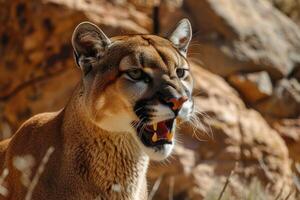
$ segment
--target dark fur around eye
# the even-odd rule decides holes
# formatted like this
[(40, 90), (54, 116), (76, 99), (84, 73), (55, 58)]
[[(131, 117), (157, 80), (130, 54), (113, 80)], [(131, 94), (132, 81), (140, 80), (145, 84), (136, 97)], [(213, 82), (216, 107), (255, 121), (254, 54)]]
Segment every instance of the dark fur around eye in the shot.
[(186, 73), (187, 69), (179, 68), (177, 70), (176, 68), (176, 73), (178, 77), (179, 78), (183, 78), (187, 72)]
[(126, 73), (132, 80), (139, 81), (143, 80), (144, 82), (148, 83), (152, 80), (151, 79), (145, 72), (142, 71), (144, 70), (138, 69), (130, 69), (132, 70), (128, 70)]
[(143, 73), (144, 73), (142, 70), (138, 69), (132, 69), (134, 70), (130, 70), (126, 72), (128, 76), (134, 80), (141, 80), (143, 77)]

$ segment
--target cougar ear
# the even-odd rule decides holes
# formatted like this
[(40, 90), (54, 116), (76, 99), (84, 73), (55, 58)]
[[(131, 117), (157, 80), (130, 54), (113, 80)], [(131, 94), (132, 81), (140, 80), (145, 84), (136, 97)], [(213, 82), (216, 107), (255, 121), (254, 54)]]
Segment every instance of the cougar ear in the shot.
[(185, 18), (178, 22), (178, 23), (173, 31), (169, 36), (169, 40), (173, 43), (184, 56), (186, 56), (187, 50), (192, 37), (192, 30), (191, 25), (188, 19)]
[(88, 22), (81, 22), (75, 29), (72, 36), (72, 45), (74, 49), (74, 54), (77, 65), (81, 68), (85, 75), (86, 74), (92, 69), (92, 67), (91, 63), (96, 60), (100, 59), (104, 52), (108, 47), (111, 42), (110, 41), (110, 40), (98, 26), (92, 23)]

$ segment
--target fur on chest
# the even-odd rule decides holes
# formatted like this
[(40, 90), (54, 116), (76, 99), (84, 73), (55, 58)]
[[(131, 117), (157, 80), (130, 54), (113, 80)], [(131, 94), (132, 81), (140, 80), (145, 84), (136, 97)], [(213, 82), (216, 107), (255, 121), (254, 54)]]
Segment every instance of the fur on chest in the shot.
[(113, 137), (100, 137), (83, 141), (75, 145), (73, 145), (68, 154), (72, 158), (70, 167), (72, 167), (75, 176), (79, 177), (81, 184), (84, 185), (84, 190), (88, 190), (100, 199), (114, 199), (112, 198), (121, 199), (134, 199), (134, 197), (141, 193), (141, 189), (146, 191), (146, 175), (149, 159), (130, 139), (123, 137), (111, 138)]

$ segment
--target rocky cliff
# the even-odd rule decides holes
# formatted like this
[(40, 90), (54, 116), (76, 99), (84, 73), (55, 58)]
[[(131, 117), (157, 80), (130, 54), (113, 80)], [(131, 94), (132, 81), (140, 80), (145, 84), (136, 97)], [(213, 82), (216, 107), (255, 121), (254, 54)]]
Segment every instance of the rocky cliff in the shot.
[(154, 184), (153, 199), (217, 199), (228, 177), (231, 177), (223, 198), (234, 199), (246, 199), (252, 195), (252, 199), (266, 199), (270, 196), (284, 198), (292, 191), (291, 199), (299, 195), (300, 184), (295, 165), (300, 159), (300, 27), (287, 16), (296, 16), (285, 9), (281, 13), (279, 4), (271, 5), (276, 1), (256, 0), (215, 0), (153, 1), (59, 0), (13, 0), (0, 2), (0, 56), (0, 130), (1, 138), (9, 137), (24, 120), (37, 113), (56, 110), (63, 107), (80, 77), (80, 72), (74, 64), (70, 40), (73, 29), (81, 21), (88, 20), (97, 24), (110, 36), (128, 33), (148, 33), (152, 31), (152, 12), (155, 5), (160, 10), (159, 19), (161, 26), (160, 34), (163, 35), (175, 25), (178, 18), (187, 17), (193, 22), (194, 36), (188, 55), (190, 59), (195, 80), (195, 101), (198, 114), (193, 121), (182, 125), (178, 134), (180, 139), (173, 156), (165, 163), (152, 163), (148, 175), (150, 182), (149, 191)]

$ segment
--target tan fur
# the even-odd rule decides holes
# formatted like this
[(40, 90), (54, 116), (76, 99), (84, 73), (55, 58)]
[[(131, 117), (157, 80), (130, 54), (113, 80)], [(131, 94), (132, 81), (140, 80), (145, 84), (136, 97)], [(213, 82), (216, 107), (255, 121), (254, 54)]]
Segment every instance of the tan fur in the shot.
[[(58, 112), (41, 114), (37, 115), (25, 122), (12, 138), (6, 152), (6, 157), (4, 167), (9, 169), (9, 175), (6, 181), (9, 192), (9, 197), (3, 199), (23, 199), (27, 192), (27, 188), (22, 185), (19, 171), (13, 165), (13, 156), (32, 155), (35, 159), (36, 166), (31, 171), (36, 172), (37, 167), (49, 147), (53, 146), (55, 150), (51, 156), (41, 177), (38, 184), (34, 190), (33, 199), (97, 199), (139, 199), (146, 199), (146, 179), (145, 175), (147, 167), (148, 159), (146, 155), (140, 151), (134, 139), (127, 135), (123, 134), (115, 134), (104, 131), (87, 120), (87, 117), (76, 100), (79, 92), (76, 92), (66, 108)], [(9, 139), (1, 143), (1, 153), (7, 146)], [(119, 187), (122, 191), (117, 191)]]
[[(9, 173), (2, 185), (9, 190), (8, 196), (4, 197), (0, 195), (0, 199), (23, 200), (28, 192), (28, 188), (21, 180), (22, 173), (14, 165), (14, 159), (19, 156), (32, 155), (35, 161), (31, 171), (30, 180), (37, 173), (37, 169), (49, 148), (54, 146), (54, 151), (47, 162), (36, 186), (33, 190), (32, 199), (37, 200), (45, 199), (50, 200), (66, 199), (70, 200), (109, 199), (140, 200), (147, 199), (147, 191), (146, 174), (149, 158), (142, 149), (132, 129), (119, 132), (111, 132), (101, 127), (101, 123), (107, 119), (114, 127), (122, 126), (122, 122), (117, 121), (111, 122), (114, 116), (125, 114), (127, 118), (137, 119), (133, 111), (133, 103), (137, 100), (134, 91), (129, 92), (127, 87), (128, 83), (125, 78), (119, 75), (119, 65), (122, 59), (127, 56), (129, 60), (126, 66), (138, 65), (140, 61), (134, 56), (141, 52), (145, 53), (144, 67), (151, 71), (156, 76), (165, 76), (165, 81), (172, 81), (166, 76), (160, 73), (165, 73), (171, 76), (174, 72), (175, 61), (182, 65), (188, 65), (185, 59), (168, 40), (156, 36), (146, 35), (136, 35), (134, 36), (125, 36), (112, 38), (112, 50), (108, 52), (106, 57), (102, 58), (100, 63), (96, 63), (91, 72), (86, 75), (77, 87), (65, 108), (57, 112), (40, 114), (33, 117), (24, 123), (18, 130), (13, 137), (0, 143), (0, 159), (1, 169), (8, 169)], [(168, 66), (162, 58), (162, 54), (169, 61)], [(110, 70), (102, 71), (105, 66), (111, 66)], [(175, 81), (173, 85), (177, 87)]]

